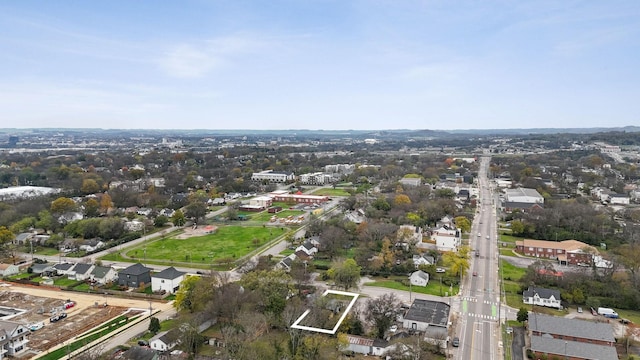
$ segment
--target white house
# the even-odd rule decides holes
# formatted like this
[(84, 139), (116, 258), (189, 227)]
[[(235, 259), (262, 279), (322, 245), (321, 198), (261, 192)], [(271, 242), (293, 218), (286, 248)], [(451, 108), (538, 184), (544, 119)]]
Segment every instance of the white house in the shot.
[(426, 287), (429, 281), (429, 274), (423, 271), (419, 270), (417, 270), (411, 274), (409, 278), (411, 285), (418, 286)]
[(81, 245), (80, 244), (79, 249), (88, 252), (92, 252), (104, 247), (105, 244), (101, 241), (96, 239), (88, 239), (83, 241)]
[(562, 309), (560, 294), (561, 293), (557, 290), (543, 288), (529, 287), (527, 290), (523, 291), (523, 302), (526, 304), (531, 304), (541, 306), (557, 308), (558, 309)]
[(112, 267), (100, 266), (95, 266), (90, 275), (91, 282), (96, 283), (100, 285), (104, 285), (110, 282), (117, 282), (118, 277), (118, 273)]
[(70, 270), (73, 268), (74, 264), (72, 263), (59, 263), (53, 266), (53, 267), (56, 271), (58, 275), (68, 275)]
[(80, 281), (90, 279), (91, 273), (93, 271), (94, 265), (90, 264), (80, 263), (76, 263), (72, 268), (68, 270), (67, 275), (69, 279)]
[(160, 292), (164, 290), (167, 293), (174, 294), (178, 289), (180, 284), (184, 279), (185, 273), (177, 270), (173, 266), (165, 269), (158, 273), (151, 276), (151, 284), (153, 292)]
[(258, 196), (249, 200), (249, 205), (254, 206), (263, 207), (261, 208), (266, 208), (271, 206), (273, 201), (271, 197), (267, 196)]
[(318, 252), (318, 249), (310, 242), (306, 242), (296, 248), (294, 253), (298, 252), (299, 251), (303, 251), (307, 256), (312, 257)]
[(435, 259), (431, 256), (424, 254), (415, 254), (412, 259), (415, 267), (415, 269), (417, 269), (422, 265), (435, 265)]
[(371, 339), (359, 336), (353, 335), (347, 335), (348, 345), (346, 350), (361, 354), (377, 356), (381, 356), (387, 351), (388, 342), (384, 340), (378, 339)]
[(432, 238), (436, 241), (436, 247), (438, 251), (457, 251), (461, 244), (461, 232), (455, 228), (451, 228), (447, 226), (443, 226), (433, 232)]
[(0, 337), (3, 332), (6, 342), (2, 348), (0, 348), (0, 358), (5, 358), (5, 356), (19, 357), (24, 352), (28, 349), (27, 345), (29, 341), (28, 337), (30, 333), (29, 329), (23, 325), (17, 322), (2, 320), (0, 320)]
[(407, 186), (413, 187), (417, 187), (421, 185), (422, 178), (421, 180), (421, 178), (405, 177), (404, 177), (399, 180), (400, 185), (401, 184)]
[(160, 333), (159, 333), (150, 339), (149, 346), (154, 350), (162, 352), (169, 351), (179, 343), (179, 336), (178, 336), (170, 331), (165, 331)]
[(8, 264), (0, 263), (0, 277), (4, 277), (14, 275), (19, 273), (19, 267), (13, 264)]
[(630, 203), (630, 197), (625, 194), (611, 194), (609, 198), (611, 204), (624, 205), (629, 205)]

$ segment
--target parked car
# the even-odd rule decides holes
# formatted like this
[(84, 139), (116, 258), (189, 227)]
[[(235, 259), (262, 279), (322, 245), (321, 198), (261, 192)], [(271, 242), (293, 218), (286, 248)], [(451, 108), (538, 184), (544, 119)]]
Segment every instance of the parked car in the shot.
[(446, 269), (439, 267), (437, 268), (436, 269), (436, 273), (445, 273), (446, 271)]
[(29, 330), (32, 331), (36, 331), (43, 328), (45, 324), (43, 323), (45, 322), (37, 322), (29, 325)]
[(582, 307), (577, 307), (577, 312), (579, 313), (583, 313), (583, 311)]
[(452, 346), (455, 347), (459, 347), (460, 341), (459, 343), (459, 339), (458, 337), (454, 337), (452, 341)]
[(395, 333), (397, 331), (398, 327), (397, 325), (392, 325), (389, 330), (390, 332)]

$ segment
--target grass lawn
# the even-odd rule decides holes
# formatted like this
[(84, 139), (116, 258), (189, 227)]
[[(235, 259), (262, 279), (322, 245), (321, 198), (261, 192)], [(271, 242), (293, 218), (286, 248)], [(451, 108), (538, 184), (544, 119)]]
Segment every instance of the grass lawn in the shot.
[(91, 290), (91, 288), (89, 284), (87, 283), (83, 283), (73, 288), (74, 291), (79, 291), (83, 292)]
[[(616, 311), (619, 314), (620, 318), (628, 319), (629, 320), (634, 324), (640, 324), (640, 312), (638, 311), (620, 309), (620, 310), (616, 309)], [(585, 312), (587, 312), (587, 308), (583, 306), (585, 310)]]
[(238, 215), (246, 215), (250, 217), (250, 221), (267, 222), (271, 219), (271, 217), (275, 215), (278, 218), (285, 218), (289, 216), (299, 216), (305, 214), (305, 212), (300, 210), (284, 210), (274, 214), (263, 211), (258, 213), (254, 212), (248, 212), (238, 211)]
[(311, 194), (321, 196), (350, 196), (350, 194), (347, 190), (349, 189), (347, 188), (338, 188), (334, 189), (332, 188), (321, 188), (313, 191)]
[(286, 249), (282, 251), (281, 250), (280, 255), (286, 256), (290, 255), (294, 253), (294, 250), (288, 249)]
[(56, 255), (60, 252), (56, 249), (47, 247), (38, 247), (34, 249), (34, 254), (49, 256)]
[(269, 241), (285, 233), (288, 229), (258, 226), (254, 227), (232, 226), (220, 226), (215, 233), (186, 239), (164, 238), (145, 243), (127, 251), (126, 256), (138, 259), (150, 259), (167, 260), (181, 262), (190, 262), (204, 264), (209, 264), (223, 258), (239, 258)]
[(518, 281), (526, 274), (527, 268), (520, 268), (513, 265), (507, 261), (501, 261), (500, 263), (502, 268), (501, 271), (502, 271), (503, 279), (506, 280)]
[(54, 285), (59, 286), (68, 286), (77, 283), (77, 281), (75, 280), (70, 279), (66, 278), (59, 278), (55, 280), (54, 281)]
[[(416, 286), (411, 286), (411, 291), (416, 293), (420, 293), (433, 295), (440, 296), (445, 296), (445, 293), (449, 292), (449, 286), (444, 284), (440, 285), (439, 279), (431, 279), (426, 287)], [(386, 279), (384, 280), (378, 280), (374, 282), (369, 283), (365, 283), (365, 286), (371, 286), (388, 288), (397, 290), (408, 291), (410, 290), (409, 286), (405, 286), (399, 281), (391, 279)], [(453, 286), (453, 294), (457, 294), (459, 290), (458, 286)], [(404, 277), (402, 278), (398, 278), (397, 280), (405, 279)], [(448, 295), (451, 296), (450, 292)]]
[(15, 280), (23, 279), (27, 278), (33, 274), (25, 273), (27, 272), (23, 273), (22, 273), (10, 276), (10, 277), (7, 278)]
[(509, 256), (514, 257), (516, 256), (513, 251), (513, 248), (500, 248), (499, 253), (500, 251), (500, 255), (505, 256)]
[(510, 243), (515, 244), (516, 241), (520, 241), (524, 239), (522, 238), (504, 234), (501, 233), (499, 236), (499, 241), (502, 242)]

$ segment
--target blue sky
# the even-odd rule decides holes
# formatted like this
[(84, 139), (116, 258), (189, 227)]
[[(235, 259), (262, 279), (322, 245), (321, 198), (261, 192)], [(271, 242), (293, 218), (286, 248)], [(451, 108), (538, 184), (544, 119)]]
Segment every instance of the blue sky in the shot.
[(458, 129), (590, 127), (640, 125), (640, 1), (505, 0), (499, 1), (322, 0), (216, 1), (194, 0), (168, 1), (20, 1), (0, 1), (0, 127), (67, 127), (197, 129)]

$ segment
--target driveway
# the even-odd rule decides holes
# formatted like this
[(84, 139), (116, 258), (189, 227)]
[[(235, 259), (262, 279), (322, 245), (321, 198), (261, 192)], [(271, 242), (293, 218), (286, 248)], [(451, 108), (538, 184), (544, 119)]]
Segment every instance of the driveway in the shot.
[(512, 350), (512, 360), (524, 360), (524, 354), (523, 356), (524, 351), (523, 349), (525, 345), (525, 331), (524, 327), (514, 327), (512, 335), (513, 335), (511, 350)]

